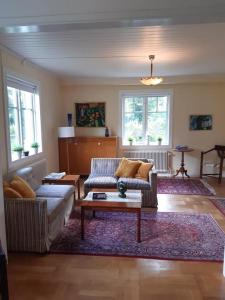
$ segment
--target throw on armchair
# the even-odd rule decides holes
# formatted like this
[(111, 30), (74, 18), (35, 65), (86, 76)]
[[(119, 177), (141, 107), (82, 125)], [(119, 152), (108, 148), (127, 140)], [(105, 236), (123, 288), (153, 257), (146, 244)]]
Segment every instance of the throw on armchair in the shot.
[[(93, 158), (91, 162), (91, 173), (88, 178), (84, 183), (84, 191), (85, 195), (93, 188), (117, 188), (117, 183), (121, 181), (126, 183), (128, 189), (138, 190), (142, 190), (142, 207), (151, 207), (156, 208), (158, 204), (157, 197), (157, 173), (153, 170), (150, 171), (148, 181), (143, 180), (135, 178), (127, 178), (121, 177), (119, 178), (114, 175), (119, 164), (122, 158)], [(145, 159), (139, 159), (135, 158), (130, 160), (140, 160), (144, 162), (148, 162), (151, 160)]]

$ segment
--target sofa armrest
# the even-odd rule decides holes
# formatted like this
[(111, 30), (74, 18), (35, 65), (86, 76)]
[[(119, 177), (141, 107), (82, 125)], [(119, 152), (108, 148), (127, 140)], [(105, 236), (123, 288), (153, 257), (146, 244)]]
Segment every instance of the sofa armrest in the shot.
[(157, 171), (153, 169), (149, 172), (149, 180), (151, 187), (152, 193), (156, 195), (157, 195)]
[(26, 198), (20, 199), (9, 198), (5, 200), (5, 209), (6, 229), (8, 246), (9, 250), (14, 251), (23, 251), (42, 252), (46, 251), (43, 248), (44, 243), (40, 242), (45, 240), (48, 231), (47, 212), (47, 200), (43, 198), (39, 198), (33, 199)]

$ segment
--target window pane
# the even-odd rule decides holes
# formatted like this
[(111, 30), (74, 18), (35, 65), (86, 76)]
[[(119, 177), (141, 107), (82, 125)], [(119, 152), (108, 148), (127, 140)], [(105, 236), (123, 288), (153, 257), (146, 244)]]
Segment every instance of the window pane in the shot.
[(125, 98), (125, 112), (133, 112), (134, 108), (134, 103), (133, 98)]
[(31, 110), (25, 109), (27, 110), (23, 109), (21, 111), (21, 125), (22, 137), (22, 141), (24, 148), (24, 150), (29, 151), (30, 147), (34, 140), (34, 135), (33, 118), (33, 114)]
[[(11, 152), (11, 161), (13, 161), (21, 158), (18, 152), (14, 151), (15, 146), (21, 146), (23, 149), (23, 151), (29, 151), (29, 155), (32, 155), (36, 153), (42, 151), (41, 131), (40, 114), (40, 107), (39, 98), (36, 87), (32, 86), (32, 87), (28, 89), (30, 85), (27, 81), (22, 83), (19, 79), (15, 78), (11, 81), (9, 81), (9, 77), (7, 75), (7, 81), (10, 86), (7, 86), (8, 100), (8, 109), (9, 131), (9, 136)], [(38, 151), (36, 151), (37, 149), (30, 147), (34, 142), (38, 144)]]
[(158, 97), (158, 112), (166, 112), (167, 110), (167, 98), (166, 96), (164, 97)]
[(126, 113), (124, 117), (124, 133), (123, 138), (124, 144), (128, 144), (129, 143), (128, 140), (129, 137), (132, 137), (134, 141), (134, 143), (140, 142), (143, 136), (143, 119), (144, 121), (143, 114), (141, 113), (136, 113)]
[(16, 89), (11, 87), (7, 87), (8, 99), (8, 106), (11, 107), (17, 107), (17, 91)]
[(151, 112), (156, 112), (157, 110), (157, 97), (148, 97), (148, 111)]
[(163, 145), (167, 145), (168, 143), (168, 129), (167, 113), (152, 113), (148, 114), (148, 134), (150, 137), (150, 139), (153, 144), (157, 144), (157, 141), (159, 137), (162, 138), (162, 143)]
[(28, 92), (24, 91), (20, 91), (21, 105), (22, 108), (32, 109), (32, 94)]
[(134, 112), (143, 112), (144, 108), (144, 99), (141, 97), (134, 97)]

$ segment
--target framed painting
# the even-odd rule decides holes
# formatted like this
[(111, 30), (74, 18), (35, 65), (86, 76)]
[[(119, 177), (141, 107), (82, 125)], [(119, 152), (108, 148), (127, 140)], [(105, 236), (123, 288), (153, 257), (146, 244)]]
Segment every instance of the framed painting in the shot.
[(75, 107), (76, 125), (78, 127), (105, 127), (105, 103), (75, 103)]
[(190, 115), (190, 117), (189, 126), (190, 130), (212, 130), (212, 115)]

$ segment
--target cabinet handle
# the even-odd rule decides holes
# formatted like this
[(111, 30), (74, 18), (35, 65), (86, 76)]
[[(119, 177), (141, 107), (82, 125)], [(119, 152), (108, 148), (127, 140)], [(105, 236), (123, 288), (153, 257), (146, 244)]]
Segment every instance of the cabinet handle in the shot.
[(101, 143), (99, 142), (96, 144), (99, 146), (101, 146)]

